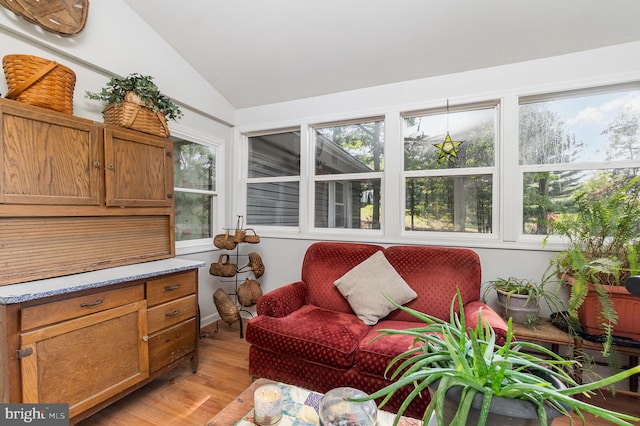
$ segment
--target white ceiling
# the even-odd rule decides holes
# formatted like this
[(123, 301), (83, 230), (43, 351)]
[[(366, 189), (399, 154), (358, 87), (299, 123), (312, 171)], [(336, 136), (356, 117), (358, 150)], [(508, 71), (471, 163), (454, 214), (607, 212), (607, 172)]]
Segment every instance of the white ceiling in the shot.
[(286, 0), (124, 0), (236, 108), (242, 108), (439, 75), (517, 62), (640, 40), (640, 0)]

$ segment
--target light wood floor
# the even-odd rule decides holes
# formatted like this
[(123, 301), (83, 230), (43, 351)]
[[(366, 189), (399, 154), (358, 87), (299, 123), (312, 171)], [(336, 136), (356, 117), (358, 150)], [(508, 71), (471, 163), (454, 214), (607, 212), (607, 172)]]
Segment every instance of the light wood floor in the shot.
[[(187, 361), (183, 368), (177, 368), (114, 404), (99, 412), (78, 424), (82, 426), (166, 426), (184, 426), (203, 425), (246, 388), (252, 382), (248, 372), (248, 345), (244, 339), (240, 339), (238, 323), (230, 326), (220, 320), (217, 334), (214, 325), (203, 328), (203, 333), (208, 333), (208, 337), (200, 339), (199, 366), (197, 373), (192, 374)], [(640, 394), (635, 394), (627, 397), (621, 396), (601, 402), (607, 408), (640, 416)], [(603, 426), (612, 424), (587, 416), (587, 426)], [(553, 426), (569, 426), (570, 422), (568, 418), (563, 417), (553, 421)], [(576, 417), (575, 425), (582, 423)]]

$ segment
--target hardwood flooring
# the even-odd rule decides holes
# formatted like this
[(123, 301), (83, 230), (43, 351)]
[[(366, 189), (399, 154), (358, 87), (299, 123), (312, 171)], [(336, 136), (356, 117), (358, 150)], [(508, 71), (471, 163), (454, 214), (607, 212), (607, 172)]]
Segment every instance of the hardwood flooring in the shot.
[[(239, 323), (229, 326), (221, 320), (218, 325), (218, 333), (214, 332), (215, 324), (202, 329), (202, 333), (207, 333), (208, 337), (200, 339), (199, 366), (197, 373), (193, 374), (186, 361), (183, 368), (178, 368), (164, 375), (121, 400), (88, 418), (78, 425), (85, 426), (184, 426), (203, 425), (252, 383), (248, 371), (248, 343), (239, 337)], [(640, 394), (623, 394), (619, 393), (617, 397), (604, 400), (598, 399), (599, 403), (608, 408), (640, 416)], [(613, 424), (587, 416), (587, 426), (603, 426)], [(569, 426), (569, 418), (563, 417), (553, 421), (552, 426)], [(574, 425), (581, 425), (580, 420), (576, 416)], [(640, 426), (640, 422), (634, 424)]]

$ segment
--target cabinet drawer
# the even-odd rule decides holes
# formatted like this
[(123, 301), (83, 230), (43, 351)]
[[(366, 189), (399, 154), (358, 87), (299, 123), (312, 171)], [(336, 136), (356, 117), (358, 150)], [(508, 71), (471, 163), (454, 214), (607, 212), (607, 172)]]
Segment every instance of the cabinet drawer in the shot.
[(117, 289), (109, 290), (40, 305), (32, 306), (21, 309), (21, 330), (27, 330), (79, 317), (130, 303), (144, 300), (144, 289), (142, 284), (135, 286)]
[(155, 371), (177, 360), (190, 352), (195, 350), (196, 346), (196, 319), (194, 318), (185, 322), (178, 324), (151, 337), (148, 343), (150, 372)]
[(148, 280), (146, 284), (147, 286), (147, 301), (149, 308), (159, 304), (195, 293), (196, 289), (196, 270), (187, 272)]
[(191, 295), (183, 298), (179, 299), (148, 309), (147, 320), (148, 318), (148, 332), (153, 333), (157, 331), (196, 316), (196, 295)]

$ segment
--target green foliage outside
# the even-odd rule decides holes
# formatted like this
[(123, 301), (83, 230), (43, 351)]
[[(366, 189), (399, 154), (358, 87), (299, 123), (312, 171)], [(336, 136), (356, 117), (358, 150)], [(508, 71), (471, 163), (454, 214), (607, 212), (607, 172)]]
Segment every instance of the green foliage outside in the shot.
[[(182, 140), (174, 140), (174, 186), (179, 189), (175, 191), (175, 203), (176, 239), (179, 241), (208, 238), (212, 235), (212, 197), (211, 192), (215, 190), (215, 151), (207, 146)], [(179, 190), (184, 189), (203, 192), (185, 192)]]

